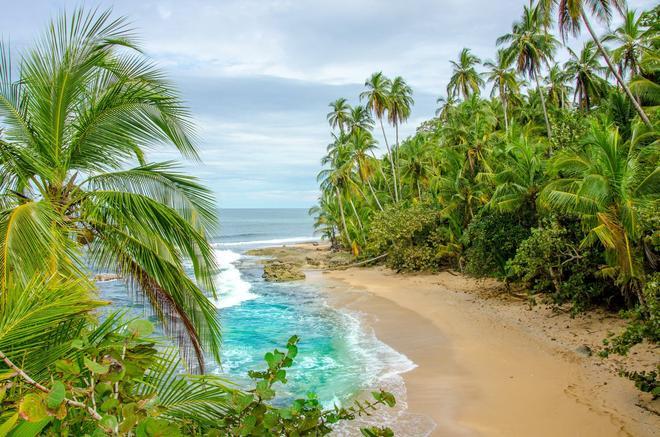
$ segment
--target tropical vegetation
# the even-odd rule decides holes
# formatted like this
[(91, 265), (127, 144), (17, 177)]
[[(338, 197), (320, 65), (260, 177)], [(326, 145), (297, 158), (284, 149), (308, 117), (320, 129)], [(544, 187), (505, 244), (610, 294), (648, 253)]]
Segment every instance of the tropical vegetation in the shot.
[[(40, 40), (15, 63), (8, 46), (0, 44), (0, 436), (71, 435), (155, 436), (170, 435), (327, 435), (336, 423), (369, 413), (380, 405), (394, 406), (392, 394), (379, 391), (349, 407), (325, 409), (312, 393), (305, 399), (275, 401), (277, 386), (287, 383), (287, 371), (298, 353), (298, 338), (293, 336), (282, 350), (265, 354), (266, 370), (249, 372), (253, 387), (240, 387), (219, 376), (205, 374), (205, 359), (219, 359), (221, 334), (218, 313), (210, 298), (215, 298), (216, 263), (208, 238), (217, 223), (213, 195), (194, 178), (181, 172), (173, 162), (150, 162), (147, 155), (156, 148), (173, 147), (186, 158), (198, 159), (191, 115), (161, 71), (144, 56), (125, 18), (113, 18), (111, 12), (77, 10), (54, 20)], [(98, 271), (113, 271), (127, 281), (136, 298), (148, 302), (166, 339), (155, 334), (152, 323), (102, 309), (110, 303), (100, 300), (92, 276)], [(335, 126), (348, 126), (351, 133), (371, 127), (367, 112), (347, 111), (345, 103), (337, 100)], [(392, 436), (388, 428), (363, 429), (367, 436)], [(397, 84), (401, 106), (408, 103), (409, 90)], [(366, 153), (372, 146), (365, 137), (354, 141)], [(397, 125), (408, 116), (403, 107), (391, 121)], [(347, 181), (340, 191), (346, 194), (351, 187)], [(364, 178), (371, 177), (365, 165)]]
[[(660, 6), (644, 12), (627, 10), (623, 1), (564, 1), (542, 0), (524, 6), (519, 20), (497, 40), (494, 59), (483, 61), (466, 47), (451, 64), (452, 73), (434, 118), (421, 123), (414, 134), (395, 144), (387, 143), (385, 120), (397, 119), (389, 113), (402, 111), (402, 102), (393, 93), (390, 80), (381, 72), (373, 75), (355, 108), (367, 109), (381, 129), (374, 131), (372, 122), (349, 130), (341, 124), (331, 124), (334, 133), (320, 174), (321, 196), (313, 211), (319, 233), (332, 240), (335, 247), (349, 249), (362, 261), (385, 259), (385, 264), (398, 271), (454, 269), (475, 276), (500, 278), (506, 285), (558, 304), (570, 303), (575, 312), (598, 306), (616, 310), (625, 309), (633, 321), (629, 330), (618, 340), (608, 339), (609, 349), (623, 353), (635, 341), (660, 339), (657, 272), (660, 249), (658, 222), (660, 215), (660, 137), (658, 111), (660, 80), (658, 69)], [(584, 26), (589, 37), (579, 50), (566, 45), (568, 36), (579, 34)], [(594, 33), (593, 18), (611, 27), (602, 37)], [(385, 156), (377, 157), (381, 137), (385, 144)], [(342, 100), (346, 113), (354, 110), (347, 100)], [(413, 111), (410, 97), (405, 113)]]

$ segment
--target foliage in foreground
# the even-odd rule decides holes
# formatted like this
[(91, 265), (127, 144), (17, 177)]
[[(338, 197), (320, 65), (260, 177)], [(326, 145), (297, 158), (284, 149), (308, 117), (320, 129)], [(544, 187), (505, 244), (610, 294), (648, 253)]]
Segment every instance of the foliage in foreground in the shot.
[[(124, 321), (119, 313), (113, 313), (98, 323), (90, 312), (103, 302), (93, 301), (83, 284), (55, 278), (46, 281), (33, 280), (25, 289), (15, 290), (1, 306), (0, 319), (0, 435), (20, 436), (43, 435), (122, 435), (152, 436), (171, 435), (326, 435), (339, 422), (367, 415), (381, 405), (394, 406), (394, 397), (385, 391), (373, 392), (373, 401), (359, 401), (347, 408), (324, 409), (314, 395), (285, 404), (272, 405), (278, 384), (287, 384), (287, 372), (298, 352), (298, 337), (291, 337), (284, 352), (276, 350), (265, 355), (267, 369), (248, 373), (255, 386), (251, 389), (239, 388), (219, 376), (186, 374), (176, 349), (160, 343), (152, 338), (153, 325), (145, 320)], [(389, 435), (387, 429), (364, 429), (366, 435)]]

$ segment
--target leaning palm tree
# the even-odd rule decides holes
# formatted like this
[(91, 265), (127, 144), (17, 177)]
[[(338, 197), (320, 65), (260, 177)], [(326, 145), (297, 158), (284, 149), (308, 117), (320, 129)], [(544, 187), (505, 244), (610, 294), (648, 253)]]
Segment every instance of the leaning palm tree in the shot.
[(350, 118), (351, 108), (346, 99), (344, 98), (339, 98), (329, 104), (331, 111), (327, 115), (327, 119), (332, 129), (338, 128), (342, 134), (345, 132), (345, 129), (349, 122)]
[[(141, 55), (133, 34), (123, 18), (112, 19), (109, 11), (87, 13), (80, 9), (71, 15), (63, 14), (35, 46), (27, 52), (15, 70), (6, 49), (0, 58), (0, 121), (4, 127), (0, 153), (0, 254), (0, 296), (8, 285), (24, 283), (40, 272), (63, 272), (69, 275), (88, 276), (87, 264), (119, 272), (140, 295), (148, 301), (167, 332), (177, 340), (187, 364), (204, 371), (203, 348), (218, 356), (220, 333), (217, 311), (205, 293), (215, 295), (214, 278), (216, 263), (207, 236), (215, 224), (213, 197), (193, 178), (179, 173), (173, 163), (146, 163), (144, 153), (169, 143), (186, 157), (197, 158), (189, 114), (160, 71)], [(187, 276), (186, 262), (192, 262), (193, 278)], [(12, 78), (12, 71), (20, 72), (17, 79)]]
[(607, 90), (607, 81), (598, 75), (606, 73), (606, 69), (599, 62), (595, 46), (592, 41), (587, 41), (578, 55), (570, 48), (568, 48), (570, 56), (564, 67), (566, 73), (575, 80), (575, 97), (580, 108), (585, 110), (589, 110), (595, 100), (604, 96)]
[(389, 107), (389, 101), (392, 83), (381, 71), (373, 74), (365, 81), (366, 90), (360, 94), (360, 100), (366, 100), (366, 106), (379, 121), (387, 151), (387, 156), (391, 167), (394, 191), (394, 199), (397, 203), (399, 198), (394, 161), (384, 128), (383, 118)]
[(511, 68), (512, 60), (505, 50), (499, 49), (497, 52), (495, 61), (488, 60), (483, 64), (487, 69), (485, 75), (488, 82), (494, 84), (490, 96), (494, 96), (497, 91), (502, 103), (505, 126), (505, 132), (509, 132), (509, 126), (507, 110), (508, 102), (508, 96), (519, 92), (519, 85), (515, 73)]
[(564, 176), (548, 184), (542, 193), (541, 200), (543, 204), (562, 212), (577, 215), (588, 232), (582, 244), (592, 245), (598, 242), (604, 247), (611, 266), (603, 271), (616, 279), (625, 294), (633, 293), (643, 305), (644, 301), (641, 291), (643, 252), (641, 245), (641, 209), (657, 207), (660, 178), (660, 167), (643, 165), (637, 149), (630, 144), (622, 141), (618, 130), (594, 124), (582, 150), (578, 153), (569, 151), (559, 155), (553, 163), (554, 173)]
[(541, 100), (548, 137), (552, 137), (552, 131), (548, 115), (544, 92), (541, 88), (539, 74), (543, 64), (547, 65), (552, 58), (556, 49), (557, 43), (556, 39), (546, 31), (546, 23), (540, 7), (531, 5), (525, 7), (520, 21), (514, 23), (511, 33), (504, 35), (497, 39), (498, 46), (509, 42), (507, 51), (516, 61), (517, 71), (535, 80)]
[(484, 82), (480, 75), (475, 68), (481, 61), (476, 55), (472, 54), (469, 48), (463, 48), (459, 55), (458, 62), (454, 61), (450, 61), (452, 65), (452, 75), (449, 82), (448, 91), (453, 95), (462, 95), (464, 99), (468, 99), (473, 94), (479, 94), (480, 87), (484, 85)]
[(546, 15), (550, 14), (555, 7), (557, 7), (559, 28), (564, 41), (568, 33), (579, 35), (582, 22), (587, 29), (609, 69), (632, 102), (640, 117), (647, 126), (651, 128), (651, 122), (638, 101), (634, 97), (628, 85), (624, 80), (595, 32), (585, 8), (589, 8), (598, 21), (607, 24), (611, 22), (613, 8), (622, 13), (625, 9), (625, 0), (541, 0), (540, 6)]

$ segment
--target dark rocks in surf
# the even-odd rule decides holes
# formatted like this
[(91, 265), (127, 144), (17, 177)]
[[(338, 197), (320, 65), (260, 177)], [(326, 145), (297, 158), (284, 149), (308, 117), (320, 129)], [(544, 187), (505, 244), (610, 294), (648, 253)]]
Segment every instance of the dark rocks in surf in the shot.
[(301, 280), (305, 279), (305, 275), (298, 265), (291, 263), (283, 262), (276, 260), (270, 260), (265, 262), (264, 267), (264, 272), (262, 276), (267, 282), (283, 282)]

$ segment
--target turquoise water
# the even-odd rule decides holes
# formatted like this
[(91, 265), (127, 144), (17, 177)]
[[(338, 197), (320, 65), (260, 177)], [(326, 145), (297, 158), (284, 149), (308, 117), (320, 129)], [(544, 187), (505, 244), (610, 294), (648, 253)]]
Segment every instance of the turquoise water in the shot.
[[(402, 392), (402, 381), (398, 374), (414, 367), (412, 362), (377, 339), (360, 314), (331, 307), (326, 303), (328, 290), (306, 281), (287, 283), (267, 283), (261, 278), (262, 270), (257, 258), (245, 255), (247, 249), (266, 246), (314, 240), (312, 220), (304, 209), (220, 210), (222, 228), (213, 243), (221, 270), (216, 280), (220, 295), (215, 304), (222, 320), (223, 334), (222, 363), (209, 363), (209, 371), (227, 376), (240, 383), (245, 382), (248, 370), (264, 368), (263, 355), (276, 347), (282, 347), (291, 335), (300, 335), (299, 354), (293, 367), (289, 372), (289, 382), (279, 393), (284, 399), (304, 396), (309, 392), (315, 392), (326, 406), (345, 403), (364, 389), (384, 388)], [(146, 309), (129, 296), (123, 283), (117, 281), (98, 284), (104, 297), (112, 300), (116, 306), (127, 307), (138, 313)]]

